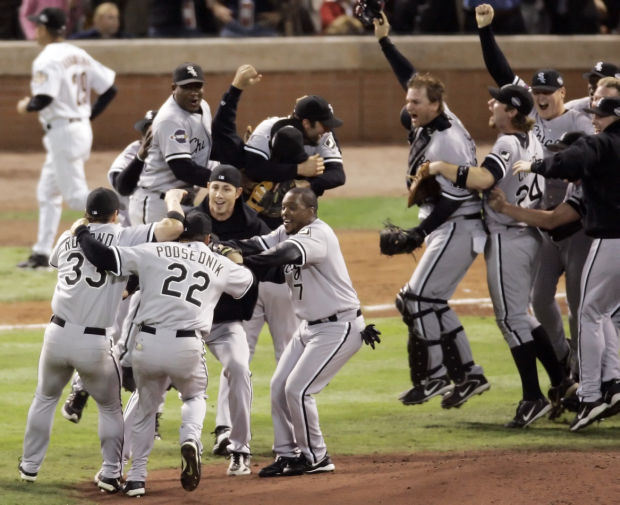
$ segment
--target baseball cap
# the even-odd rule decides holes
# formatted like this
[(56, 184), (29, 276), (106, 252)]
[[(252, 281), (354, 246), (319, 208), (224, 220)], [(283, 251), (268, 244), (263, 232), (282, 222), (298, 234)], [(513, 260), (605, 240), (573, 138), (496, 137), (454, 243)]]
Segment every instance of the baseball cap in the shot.
[(533, 107), (533, 100), (531, 95), (525, 87), (518, 85), (507, 84), (499, 88), (489, 87), (488, 89), (491, 96), (499, 102), (513, 107), (520, 113), (527, 116), (531, 111)]
[(157, 113), (157, 110), (148, 110), (145, 114), (144, 118), (141, 119), (134, 124), (134, 129), (140, 133), (144, 133), (146, 129), (151, 125)]
[(304, 149), (304, 141), (302, 132), (290, 124), (281, 128), (274, 134), (273, 139), (271, 155), (271, 160), (282, 162), (299, 164), (307, 160), (309, 156)]
[(564, 81), (560, 73), (553, 69), (542, 69), (535, 72), (532, 78), (531, 87), (532, 91), (549, 92), (554, 92), (564, 86)]
[(202, 68), (198, 65), (193, 63), (183, 63), (176, 68), (173, 73), (173, 80), (174, 84), (181, 85), (197, 82), (204, 83), (204, 76)]
[(52, 7), (48, 7), (41, 10), (38, 14), (29, 16), (28, 19), (34, 23), (43, 25), (47, 28), (54, 30), (64, 29), (66, 25), (66, 16), (64, 10)]
[(239, 170), (235, 167), (231, 165), (221, 164), (213, 169), (210, 176), (209, 181), (218, 181), (227, 183), (232, 185), (237, 188), (241, 186), (241, 174)]
[(179, 238), (181, 239), (188, 238), (205, 237), (211, 233), (212, 227), (210, 216), (198, 209), (191, 209), (186, 215), (184, 221), (184, 230)]
[(323, 98), (317, 95), (307, 95), (297, 100), (294, 110), (294, 114), (300, 119), (307, 119), (313, 121), (318, 121), (324, 126), (331, 129), (342, 126), (343, 122), (334, 116), (334, 112), (332, 106)]
[(611, 63), (599, 61), (594, 65), (590, 71), (583, 74), (583, 78), (588, 79), (592, 76), (598, 76), (599, 78), (606, 77), (613, 77), (620, 78), (620, 69), (615, 65)]
[(592, 107), (583, 109), (587, 112), (594, 114), (598, 116), (603, 117), (613, 116), (620, 117), (620, 97), (605, 97), (600, 99), (596, 105)]
[(587, 135), (583, 132), (577, 131), (571, 132), (566, 132), (561, 136), (559, 140), (554, 143), (547, 145), (546, 147), (549, 151), (554, 152), (558, 152), (568, 147), (578, 140)]
[(87, 198), (86, 209), (87, 214), (98, 217), (104, 217), (109, 216), (121, 207), (117, 194), (112, 190), (107, 188), (99, 187), (90, 192)]

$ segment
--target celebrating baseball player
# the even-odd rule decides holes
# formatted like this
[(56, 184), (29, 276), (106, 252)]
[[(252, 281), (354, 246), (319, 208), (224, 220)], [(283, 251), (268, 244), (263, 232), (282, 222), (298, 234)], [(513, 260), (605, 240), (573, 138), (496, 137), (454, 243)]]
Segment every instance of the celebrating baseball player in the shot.
[[(95, 60), (82, 49), (64, 41), (66, 18), (63, 9), (48, 7), (29, 19), (36, 23), (36, 41), (43, 49), (32, 64), (31, 96), (22, 98), (17, 104), (18, 113), (38, 112), (40, 122), (45, 133), (43, 139), (46, 155), (37, 188), (37, 197), (39, 212), (37, 240), (28, 259), (17, 265), (21, 268), (49, 267), (49, 259), (61, 216), (63, 199), (73, 209), (80, 210), (84, 209), (88, 191), (84, 173), (84, 163), (89, 157), (92, 144), (92, 132), (90, 121), (100, 114), (115, 96), (114, 72)], [(91, 109), (91, 89), (99, 95)]]
[[(132, 438), (133, 460), (124, 488), (126, 496), (141, 496), (145, 494), (146, 465), (153, 443), (155, 413), (170, 381), (174, 384), (182, 399), (180, 437), (182, 463), (181, 484), (186, 491), (194, 491), (200, 482), (202, 445), (201, 440), (202, 427), (206, 410), (205, 393), (207, 382), (207, 372), (203, 354), (203, 340), (211, 330), (214, 309), (223, 291), (238, 299), (253, 292), (254, 278), (249, 270), (212, 251), (207, 245), (210, 239), (211, 223), (207, 215), (193, 210), (184, 219), (184, 230), (178, 242), (139, 245), (135, 247), (109, 247), (92, 239), (86, 228), (78, 225), (75, 233), (85, 255), (99, 268), (115, 275), (137, 274), (141, 284), (141, 302), (135, 319), (140, 329), (135, 341), (132, 360), (139, 399)], [(182, 220), (183, 212), (171, 212), (168, 217)]]
[(608, 62), (598, 61), (594, 65), (589, 71), (583, 74), (583, 78), (588, 81), (587, 88), (588, 92), (587, 96), (569, 101), (564, 104), (567, 109), (574, 109), (583, 114), (587, 114), (590, 119), (590, 115), (583, 110), (592, 106), (595, 103), (594, 94), (598, 86), (599, 81), (607, 77), (620, 78), (620, 68), (614, 64)]
[[(549, 233), (544, 233), (536, 268), (531, 303), (536, 317), (545, 329), (551, 341), (557, 356), (568, 370), (576, 371), (576, 346), (577, 324), (575, 316), (578, 312), (581, 268), (587, 255), (591, 240), (585, 234), (579, 220), (558, 228)], [(589, 134), (594, 132), (588, 115), (574, 109), (568, 110), (563, 103), (566, 92), (562, 76), (555, 69), (539, 69), (533, 74), (530, 86), (535, 106), (530, 114), (534, 121), (534, 133), (543, 146), (544, 157), (551, 155), (546, 146), (558, 141), (564, 132), (579, 131)], [(476, 7), (476, 17), (484, 60), (490, 74), (498, 86), (517, 84), (527, 87), (526, 83), (514, 73), (494, 38), (491, 26), (494, 14), (493, 8), (486, 3)], [(563, 201), (567, 190), (567, 183), (558, 179), (546, 181), (542, 202), (543, 208), (551, 210)], [(564, 272), (566, 280), (566, 294), (569, 310), (569, 324), (572, 338), (569, 345), (566, 338), (560, 309), (555, 298), (558, 281)]]
[(302, 322), (281, 356), (271, 382), (271, 410), (274, 427), (274, 450), (276, 457), (275, 462), (260, 470), (259, 477), (289, 476), (333, 471), (335, 467), (330, 457), (319, 425), (318, 412), (313, 395), (318, 394), (359, 349), (363, 340), (373, 346), (379, 340), (377, 331), (370, 325), (365, 328), (358, 298), (352, 286), (336, 235), (331, 228), (317, 217), (317, 197), (310, 188), (291, 188), (284, 197), (282, 205), (283, 224), (270, 234), (243, 241), (244, 263), (260, 275), (272, 275), (286, 281), (297, 316)]
[(200, 66), (192, 63), (184, 63), (176, 68), (173, 73), (172, 94), (159, 109), (152, 125), (152, 143), (148, 150), (143, 169), (139, 177), (137, 188), (130, 198), (129, 213), (132, 224), (152, 222), (162, 218), (166, 212), (163, 202), (163, 195), (169, 188), (179, 188), (187, 190), (191, 199), (193, 186), (206, 187), (211, 171), (208, 167), (212, 145), (211, 128), (211, 112), (208, 104), (203, 98), (204, 75)]
[[(52, 254), (50, 264), (58, 269), (58, 280), (52, 301), (53, 316), (45, 332), (39, 367), (39, 378), (34, 400), (29, 410), (22, 457), (19, 467), (22, 480), (35, 481), (48, 446), (55, 408), (74, 370), (78, 371), (85, 386), (98, 404), (103, 465), (97, 481), (98, 486), (105, 491), (113, 493), (119, 490), (121, 473), (121, 452), (123, 444), (123, 422), (120, 398), (121, 379), (118, 364), (111, 351), (110, 339), (106, 329), (111, 327), (127, 280), (127, 276), (114, 277), (87, 261), (71, 232), (67, 231), (61, 235)], [(96, 239), (111, 245), (135, 245), (155, 239), (171, 240), (182, 232), (182, 224), (179, 220), (167, 218), (156, 224), (125, 228), (115, 222), (119, 209), (119, 200), (114, 191), (99, 187), (88, 195), (86, 206), (86, 216), (81, 221), (90, 225), (82, 227), (88, 236), (91, 231)], [(179, 211), (182, 191), (168, 193), (166, 200), (171, 211)]]
[[(490, 388), (481, 366), (476, 364), (464, 329), (448, 301), (478, 253), (483, 251), (486, 236), (481, 219), (481, 202), (477, 192), (461, 187), (456, 187), (446, 178), (437, 176), (438, 191), (419, 203), (420, 225), (408, 231), (410, 251), (426, 242), (426, 249), (409, 281), (398, 294), (396, 304), (408, 329), (409, 336), (408, 345), (409, 363), (413, 387), (398, 398), (406, 405), (417, 405), (443, 393), (442, 408), (458, 407), (474, 395), (482, 393)], [(417, 74), (412, 64), (397, 50), (388, 37), (390, 26), (383, 11), (380, 19), (374, 19), (375, 34), (384, 53), (406, 93), (406, 109), (401, 119), (409, 131), (410, 146), (408, 175), (413, 176), (422, 162), (445, 159), (458, 165), (476, 164), (475, 144), (461, 122), (448, 108), (444, 101), (445, 86), (439, 80), (428, 74)]]
[(604, 330), (605, 322), (617, 311), (620, 304), (618, 289), (620, 282), (620, 226), (617, 218), (620, 208), (618, 197), (620, 186), (620, 173), (617, 168), (620, 160), (620, 97), (606, 97), (587, 110), (594, 118), (595, 129), (601, 133), (580, 139), (564, 150), (549, 158), (532, 162), (528, 160), (520, 161), (515, 164), (515, 171), (519, 176), (531, 172), (550, 178), (562, 178), (571, 181), (581, 180), (585, 210), (584, 225), (586, 232), (593, 240), (582, 274), (579, 319), (579, 364), (580, 382), (578, 393), (581, 401), (577, 414), (570, 427), (571, 431), (576, 431), (602, 418), (618, 413), (620, 409), (620, 369), (618, 365), (618, 336), (616, 332), (612, 335)]
[[(540, 390), (536, 362), (537, 356), (549, 374), (552, 386), (550, 396), (554, 403), (553, 407), (561, 411), (561, 399), (575, 391), (577, 386), (558, 361), (544, 329), (539, 322), (528, 313), (530, 291), (533, 281), (532, 277), (541, 240), (539, 231), (494, 210), (485, 204), (485, 221), (490, 234), (485, 251), (488, 284), (497, 323), (509, 346), (521, 379), (523, 396), (518, 405), (515, 417), (505, 425), (512, 428), (525, 428), (551, 410), (551, 405)], [(510, 202), (523, 207), (537, 207), (542, 199), (544, 181), (535, 176), (516, 176), (511, 173), (512, 164), (521, 159), (533, 160), (543, 159), (542, 147), (532, 131), (533, 121), (528, 115), (533, 107), (533, 100), (528, 90), (522, 86), (509, 84), (498, 88), (489, 88), (491, 118), (490, 123), (501, 133), (492, 149), (480, 166), (457, 165), (440, 161), (430, 163), (430, 174), (441, 174), (458, 187), (484, 191), (496, 185), (502, 189)]]

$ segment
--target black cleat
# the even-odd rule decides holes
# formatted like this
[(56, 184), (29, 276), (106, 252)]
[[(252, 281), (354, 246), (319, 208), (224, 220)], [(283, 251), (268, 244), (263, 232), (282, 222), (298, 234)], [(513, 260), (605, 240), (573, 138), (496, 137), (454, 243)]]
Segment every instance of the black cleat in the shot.
[(71, 393), (65, 402), (61, 410), (61, 413), (65, 419), (77, 424), (80, 420), (87, 401), (89, 397), (89, 393), (83, 389), (79, 391), (75, 391)]
[(421, 404), (436, 396), (445, 394), (451, 392), (454, 386), (451, 383), (447, 375), (436, 378), (430, 378), (415, 386), (409, 390), (403, 393), (399, 396), (399, 400), (405, 405), (416, 405)]
[(201, 473), (201, 465), (199, 448), (197, 443), (193, 440), (187, 440), (181, 445), (182, 469), (180, 480), (183, 488), (187, 491), (192, 491), (196, 489), (200, 483)]
[(518, 404), (515, 417), (503, 426), (510, 428), (525, 428), (541, 417), (547, 414), (551, 408), (551, 405), (544, 397), (537, 400), (521, 400)]
[(478, 395), (490, 389), (490, 385), (484, 375), (472, 374), (467, 376), (464, 382), (455, 385), (452, 391), (445, 394), (442, 399), (441, 406), (446, 409), (457, 407), (458, 408), (474, 395)]

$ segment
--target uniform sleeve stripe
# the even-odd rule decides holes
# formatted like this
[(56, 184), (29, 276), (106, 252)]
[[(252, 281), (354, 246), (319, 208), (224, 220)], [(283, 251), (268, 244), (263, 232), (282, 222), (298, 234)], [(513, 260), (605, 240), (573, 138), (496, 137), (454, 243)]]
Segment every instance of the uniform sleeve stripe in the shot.
[(122, 270), (122, 263), (120, 255), (118, 251), (117, 247), (111, 247), (112, 251), (114, 255), (116, 262), (116, 268), (110, 272), (115, 275), (120, 277)]
[(456, 195), (448, 193), (442, 190), (441, 195), (451, 200), (459, 201), (463, 201), (471, 199), (473, 195), (469, 193), (465, 195)]
[(340, 157), (331, 157), (329, 158), (324, 158), (324, 163), (338, 163), (342, 164), (342, 158)]
[(152, 223), (149, 227), (147, 235), (147, 242), (155, 242), (155, 223)]
[(269, 247), (265, 240), (261, 237), (258, 237), (257, 239), (259, 243), (263, 248), (263, 250), (265, 250), (269, 249)]
[(246, 295), (250, 288), (252, 287), (253, 283), (253, 277), (252, 275), (252, 279), (246, 288), (241, 295), (237, 297), (232, 297), (235, 299), (239, 299)]
[(168, 161), (176, 159), (182, 159), (184, 158), (191, 159), (191, 154), (187, 153), (176, 153), (166, 157), (165, 160)]
[(305, 249), (301, 243), (293, 238), (289, 238), (286, 240), (294, 244), (300, 251), (302, 255), (302, 261), (301, 266), (302, 266), (306, 264), (307, 256)]
[[(487, 156), (485, 161), (487, 160), (495, 162), (499, 167), (501, 171), (502, 177), (506, 177), (506, 166), (504, 161), (501, 157), (494, 153), (489, 153)], [(485, 166), (485, 168), (489, 168), (487, 167)]]
[(244, 149), (249, 152), (259, 155), (265, 159), (269, 159), (269, 154), (259, 149), (246, 145)]

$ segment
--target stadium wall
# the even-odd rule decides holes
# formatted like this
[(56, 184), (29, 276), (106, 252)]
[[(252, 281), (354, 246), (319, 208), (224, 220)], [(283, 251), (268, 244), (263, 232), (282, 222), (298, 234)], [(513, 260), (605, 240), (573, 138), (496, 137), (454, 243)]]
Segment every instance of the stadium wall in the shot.
[[(337, 134), (343, 142), (402, 142), (405, 136), (397, 118), (404, 101), (404, 95), (373, 36), (361, 37), (306, 37), (267, 39), (147, 39), (108, 41), (82, 41), (76, 42), (96, 58), (116, 71), (119, 93), (105, 113), (94, 121), (95, 149), (121, 148), (136, 136), (131, 126), (148, 109), (158, 107), (170, 93), (172, 68), (185, 61), (198, 62), (206, 72), (205, 97), (214, 113), (220, 98), (231, 82), (235, 70), (240, 64), (251, 63), (264, 75), (263, 82), (246, 92), (239, 106), (238, 125), (255, 124), (267, 116), (289, 114), (296, 98), (305, 94), (319, 94), (328, 98), (345, 124)], [(487, 126), (487, 86), (493, 84), (484, 67), (477, 36), (402, 36), (392, 38), (397, 46), (415, 65), (418, 70), (433, 72), (447, 85), (449, 106), (460, 116), (476, 140), (491, 140), (494, 134)], [(498, 37), (498, 41), (516, 72), (528, 81), (535, 69), (553, 67), (561, 71), (565, 77), (568, 99), (585, 96), (587, 86), (581, 75), (600, 60), (618, 63), (619, 36), (520, 36)], [(25, 150), (41, 150), (41, 129), (35, 115), (19, 116), (15, 109), (17, 100), (29, 93), (30, 67), (39, 49), (33, 42), (2, 42), (0, 46), (0, 80), (2, 92), (0, 96), (0, 149)]]

